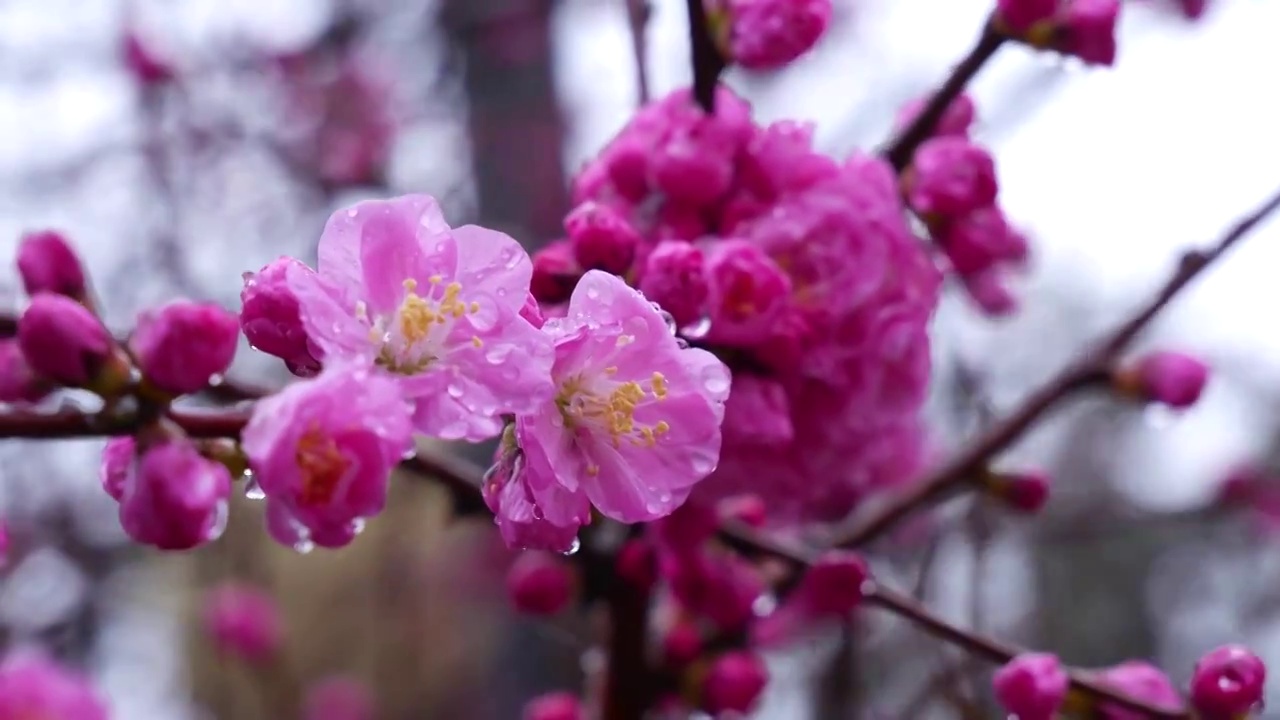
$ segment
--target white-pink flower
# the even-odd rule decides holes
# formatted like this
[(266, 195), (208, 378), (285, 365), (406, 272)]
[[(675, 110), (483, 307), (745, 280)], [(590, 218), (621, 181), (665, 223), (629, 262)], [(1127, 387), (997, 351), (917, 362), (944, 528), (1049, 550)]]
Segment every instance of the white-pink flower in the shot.
[(551, 340), (519, 314), (529, 292), (532, 264), (526, 252), (508, 235), (476, 226), (448, 227), (434, 198), (424, 195), (409, 195), (389, 200), (363, 202), (332, 215), (320, 239), (318, 271), (312, 274), (303, 265), (289, 270), (286, 280), (297, 299), (308, 338), (323, 351), (325, 362), (354, 359), (375, 364), (397, 377), (403, 394), (414, 406), (413, 426), (422, 433), (442, 438), (478, 441), (497, 435), (503, 426), (499, 415), (531, 411), (551, 398)]

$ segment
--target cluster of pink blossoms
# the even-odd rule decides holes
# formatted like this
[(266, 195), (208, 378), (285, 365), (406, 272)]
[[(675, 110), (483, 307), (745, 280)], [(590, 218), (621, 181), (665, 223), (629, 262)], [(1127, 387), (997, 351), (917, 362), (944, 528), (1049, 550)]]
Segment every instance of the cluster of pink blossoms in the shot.
[(621, 275), (672, 316), (684, 338), (717, 354), (732, 369), (734, 390), (727, 405), (720, 467), (694, 495), (713, 501), (745, 492), (767, 498), (773, 520), (841, 518), (865, 494), (906, 480), (918, 469), (923, 439), (919, 415), (929, 377), (930, 361), (926, 328), (938, 298), (940, 277), (925, 247), (909, 230), (895, 175), (884, 161), (858, 153), (841, 163), (812, 150), (810, 126), (788, 121), (762, 127), (753, 123), (747, 103), (722, 87), (711, 117), (697, 107), (686, 89), (646, 106), (575, 180), (576, 207), (565, 220), (568, 237), (535, 255), (533, 291), (550, 315), (585, 271), (603, 270)]
[[(1115, 30), (1121, 6), (1120, 0), (998, 0), (997, 20), (1000, 27), (1015, 39), (1037, 48), (1049, 49), (1077, 57), (1088, 64), (1113, 65), (1116, 59), (1117, 47)], [(1197, 1), (1184, 2), (1184, 13), (1195, 18), (1204, 8), (1197, 8)]]

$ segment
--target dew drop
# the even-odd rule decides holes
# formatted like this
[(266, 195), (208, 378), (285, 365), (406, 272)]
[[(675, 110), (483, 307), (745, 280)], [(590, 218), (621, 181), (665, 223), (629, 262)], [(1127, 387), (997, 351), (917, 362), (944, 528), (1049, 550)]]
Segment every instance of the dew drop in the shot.
[(251, 500), (258, 501), (265, 499), (265, 493), (260, 486), (255, 478), (249, 477), (246, 480), (243, 492), (245, 498)]
[(456, 399), (460, 398), (464, 394), (462, 388), (455, 384), (449, 384), (446, 389), (447, 394), (452, 398)]
[(752, 611), (756, 616), (761, 617), (771, 614), (778, 606), (777, 600), (772, 594), (762, 594), (753, 601), (752, 606)]
[(706, 336), (711, 328), (711, 320), (709, 316), (704, 316), (692, 323), (681, 330), (681, 334), (692, 339), (700, 339)]
[(350, 218), (355, 218), (357, 215), (357, 210), (353, 208), (347, 211), (347, 216)]
[(402, 453), (402, 459), (406, 460), (410, 460), (416, 457), (416, 448), (411, 448)]
[(222, 385), (225, 380), (224, 376), (220, 374), (214, 374), (210, 376), (210, 377), (208, 382), (210, 386), (214, 386), (214, 387)]
[(207, 540), (215, 540), (221, 537), (227, 527), (229, 516), (229, 503), (224, 499), (217, 504), (214, 521), (207, 535)]
[(704, 386), (707, 391), (714, 394), (719, 394), (728, 390), (730, 386), (728, 378), (722, 372), (717, 372), (707, 375), (704, 379)]
[(500, 297), (505, 297), (508, 291), (504, 288), (498, 288), (496, 292), (496, 294)]
[(575, 537), (568, 548), (562, 554), (566, 556), (573, 556), (580, 550), (581, 546), (580, 540), (576, 537)]
[(359, 535), (365, 529), (367, 524), (365, 518), (355, 518), (350, 524), (350, 529), (353, 535)]
[(593, 300), (599, 298), (599, 293), (598, 289), (591, 285), (586, 291), (586, 297)]
[(506, 345), (493, 345), (485, 352), (485, 360), (492, 365), (497, 365), (502, 363), (507, 360), (513, 350), (512, 346)]
[(691, 346), (688, 341), (682, 337), (677, 336), (675, 339), (677, 346), (681, 349), (687, 349)]
[(300, 554), (309, 554), (315, 547), (315, 543), (308, 538), (299, 538), (292, 546), (295, 551)]

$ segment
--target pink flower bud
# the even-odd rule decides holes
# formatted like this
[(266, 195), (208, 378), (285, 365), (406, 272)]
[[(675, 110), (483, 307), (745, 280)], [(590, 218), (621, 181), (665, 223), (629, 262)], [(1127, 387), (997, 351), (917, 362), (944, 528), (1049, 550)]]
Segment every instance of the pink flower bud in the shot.
[(720, 342), (749, 345), (765, 340), (774, 330), (777, 318), (787, 306), (791, 293), (791, 283), (787, 276), (761, 248), (743, 240), (725, 240), (714, 245), (708, 255), (705, 268), (708, 285), (708, 304), (711, 320), (710, 337)]
[(727, 54), (735, 62), (752, 70), (770, 70), (784, 66), (810, 50), (826, 30), (832, 14), (832, 0), (728, 0), (728, 11), (730, 22)]
[(539, 302), (553, 304), (567, 301), (583, 272), (575, 260), (573, 246), (568, 240), (552, 242), (539, 250), (532, 257), (533, 268), (530, 286), (530, 291)]
[(685, 620), (679, 620), (667, 629), (662, 638), (662, 648), (663, 656), (668, 665), (674, 668), (682, 668), (688, 665), (698, 658), (703, 648), (703, 640), (701, 632), (695, 623)]
[(996, 699), (1009, 714), (1021, 720), (1053, 720), (1066, 697), (1069, 687), (1069, 679), (1055, 655), (1045, 653), (1025, 653), (1016, 657), (993, 674), (992, 683)]
[(159, 390), (176, 395), (194, 393), (206, 387), (214, 376), (225, 372), (233, 361), (239, 337), (239, 322), (234, 314), (216, 304), (179, 300), (141, 313), (128, 343), (146, 380)]
[(1089, 64), (1113, 66), (1117, 55), (1116, 27), (1121, 6), (1120, 0), (1072, 0), (1066, 7), (1065, 13), (1059, 22), (1059, 34), (1061, 38), (1057, 46), (1060, 51), (1077, 57)]
[(229, 471), (222, 464), (203, 458), (189, 441), (172, 440), (147, 449), (126, 481), (120, 501), (120, 519), (125, 530), (135, 541), (165, 550), (184, 550), (193, 548), (217, 538), (224, 528), (231, 483)]
[(1203, 720), (1232, 720), (1245, 717), (1262, 704), (1266, 675), (1266, 666), (1259, 658), (1245, 647), (1237, 645), (1228, 645), (1216, 649), (1203, 656), (1196, 664), (1190, 686), (1191, 703)]
[(977, 209), (962, 216), (941, 224), (934, 232), (934, 238), (943, 249), (956, 273), (963, 275), (972, 275), (989, 271), (998, 265), (1007, 263), (1019, 264), (1025, 261), (1028, 254), (1027, 240), (1009, 225), (1004, 215), (995, 205)]
[(864, 587), (869, 576), (869, 570), (864, 560), (855, 553), (839, 550), (832, 550), (823, 554), (805, 574), (796, 590), (796, 600), (810, 616), (844, 616), (859, 605), (864, 595)]
[(156, 85), (168, 82), (173, 79), (173, 72), (171, 68), (152, 53), (135, 34), (129, 33), (124, 37), (123, 48), (123, 59), (126, 67), (135, 80), (145, 85)]
[(634, 538), (627, 541), (620, 547), (616, 560), (616, 573), (619, 578), (637, 588), (647, 591), (656, 582), (657, 570), (655, 552), (652, 544), (643, 538)]
[(1192, 356), (1176, 352), (1154, 352), (1139, 359), (1136, 364), (1116, 371), (1113, 375), (1112, 382), (1117, 391), (1136, 399), (1164, 404), (1176, 409), (1184, 409), (1190, 407), (1199, 399), (1209, 379), (1209, 368), (1204, 362)]
[(87, 293), (86, 277), (80, 259), (63, 235), (55, 231), (47, 230), (28, 233), (21, 239), (17, 254), (17, 266), (26, 292), (30, 295), (45, 292), (60, 294), (79, 300), (84, 300)]
[(662, 550), (681, 555), (698, 552), (701, 546), (713, 537), (718, 527), (718, 518), (714, 508), (705, 503), (697, 502), (686, 502), (672, 513), (649, 524), (648, 529)]
[(1043, 508), (1050, 495), (1050, 479), (1047, 474), (1032, 471), (1028, 472), (989, 475), (985, 481), (986, 489), (1009, 507), (1021, 513), (1034, 514)]
[(756, 655), (748, 651), (732, 651), (721, 656), (711, 665), (703, 685), (703, 706), (706, 711), (713, 714), (728, 712), (747, 713), (752, 709), (768, 682), (769, 674), (764, 662)]
[(638, 234), (625, 219), (609, 206), (593, 202), (586, 202), (573, 209), (566, 217), (564, 223), (578, 265), (585, 270), (599, 269), (616, 274), (624, 274), (631, 266), (640, 239)]
[(558, 613), (566, 607), (572, 598), (575, 584), (574, 571), (560, 558), (549, 553), (534, 551), (525, 551), (517, 558), (508, 571), (506, 580), (508, 593), (513, 605), (518, 611), (532, 615), (545, 616)]
[(987, 151), (962, 137), (942, 136), (926, 141), (915, 154), (909, 175), (907, 197), (912, 209), (923, 215), (930, 216), (956, 217), (994, 203), (998, 192), (994, 161)]
[(302, 377), (310, 377), (319, 372), (321, 351), (309, 340), (301, 319), (298, 299), (290, 288), (287, 279), (288, 273), (309, 273), (313, 271), (295, 258), (282, 257), (271, 262), (256, 273), (245, 273), (241, 299), (240, 326), (251, 347), (283, 360), (291, 372)]
[(1022, 32), (1028, 30), (1037, 23), (1050, 19), (1056, 12), (1060, 0), (998, 0), (997, 6), (999, 18), (1011, 29), (1017, 32)]
[(33, 297), (31, 303), (18, 321), (18, 339), (22, 352), (31, 368), (39, 374), (55, 382), (70, 386), (85, 386), (95, 379), (103, 369), (111, 354), (113, 340), (98, 318), (81, 304), (68, 297), (51, 293), (39, 293)]
[(970, 297), (982, 312), (991, 317), (1003, 317), (1011, 314), (1018, 309), (1018, 300), (1007, 285), (1005, 279), (999, 271), (992, 270), (962, 277), (961, 278)]
[(762, 581), (754, 566), (735, 556), (720, 556), (705, 552), (697, 552), (682, 556), (664, 555), (662, 570), (676, 599), (689, 611), (708, 620), (723, 632), (735, 632), (743, 629), (754, 616), (754, 606), (764, 589)]
[(133, 467), (136, 449), (136, 442), (134, 438), (129, 436), (111, 438), (104, 446), (100, 462), (100, 480), (104, 489), (113, 499), (120, 501), (124, 494), (126, 485)]
[(582, 720), (584, 716), (579, 699), (573, 694), (566, 692), (559, 692), (543, 695), (533, 699), (526, 704), (522, 714), (522, 720)]
[(706, 280), (703, 275), (703, 255), (701, 250), (686, 241), (668, 240), (659, 243), (648, 255), (639, 288), (646, 298), (657, 304), (672, 315), (679, 327), (694, 323), (701, 315), (708, 291)]
[(40, 655), (14, 653), (6, 658), (0, 666), (0, 717), (9, 720), (36, 718), (43, 720), (108, 720), (110, 713), (107, 704), (88, 679), (79, 673), (56, 664)]
[(225, 583), (208, 591), (204, 599), (203, 618), (204, 629), (221, 652), (230, 654), (250, 662), (262, 662), (270, 659), (280, 648), (284, 636), (283, 623), (274, 598), (261, 590), (249, 585), (233, 583)]
[(303, 703), (302, 720), (373, 720), (376, 716), (374, 699), (366, 685), (353, 679), (340, 676), (333, 676), (322, 680), (309, 686), (306, 691)]
[[(970, 129), (976, 118), (976, 108), (971, 96), (962, 93), (948, 105), (933, 132), (932, 136), (948, 136), (967, 137)], [(902, 107), (896, 119), (897, 128), (903, 128), (914, 122), (931, 98), (926, 96), (911, 101)]]
[(1201, 18), (1207, 10), (1208, 6), (1208, 0), (1179, 0), (1179, 5), (1182, 12), (1187, 18), (1194, 20)]
[(23, 354), (18, 342), (12, 339), (2, 339), (0, 343), (0, 402), (9, 403), (32, 403), (40, 401), (54, 389), (51, 384), (34, 373)]
[[(1172, 712), (1180, 710), (1182, 706), (1182, 699), (1178, 691), (1165, 673), (1145, 661), (1128, 661), (1101, 671), (1102, 681), (1107, 685), (1133, 698), (1150, 704), (1155, 707)], [(1103, 704), (1098, 708), (1097, 717), (1101, 720), (1144, 720), (1148, 716), (1109, 704)]]

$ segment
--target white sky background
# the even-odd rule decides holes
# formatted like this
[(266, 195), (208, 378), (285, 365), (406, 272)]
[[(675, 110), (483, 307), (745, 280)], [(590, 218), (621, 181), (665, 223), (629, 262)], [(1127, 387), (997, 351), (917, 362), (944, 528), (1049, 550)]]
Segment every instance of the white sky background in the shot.
[[(1004, 49), (973, 88), (985, 123), (979, 135), (997, 151), (1004, 207), (1034, 236), (1035, 265), (1025, 285), (1026, 313), (1016, 320), (994, 325), (949, 306), (940, 321), (942, 341), (988, 369), (996, 404), (1006, 406), (1090, 335), (1107, 326), (1166, 276), (1180, 248), (1208, 241), (1280, 184), (1280, 43), (1280, 3), (1270, 0), (1219, 0), (1207, 20), (1192, 26), (1155, 2), (1128, 2), (1117, 69), (1090, 70), (1018, 49)], [(0, 167), (10, 171), (0, 184), (0, 252), (27, 226), (70, 223), (96, 272), (140, 282), (131, 270), (147, 247), (128, 242), (140, 199), (116, 188), (120, 167), (92, 174), (58, 204), (40, 203), (38, 189), (14, 185), (16, 178), (132, 136), (133, 94), (122, 72), (93, 58), (60, 63), (58, 48), (103, 58), (113, 46), (120, 17), (117, 3), (46, 0), (33, 4), (0, 1), (0, 51), (10, 61), (0, 72)], [(1171, 307), (1152, 339), (1204, 352), (1225, 367), (1203, 405), (1174, 423), (1138, 427), (1122, 438), (1125, 490), (1144, 507), (1173, 509), (1199, 503), (1224, 463), (1260, 448), (1273, 428), (1280, 367), (1280, 337), (1269, 310), (1280, 305), (1280, 227), (1272, 222)], [(814, 119), (821, 147), (841, 153), (880, 142), (899, 103), (932, 87), (975, 38), (990, 0), (848, 0), (841, 10), (849, 18), (812, 55), (772, 83), (749, 83), (760, 117)], [(635, 91), (622, 0), (565, 0), (557, 18), (559, 78), (571, 130), (566, 162), (575, 168), (621, 126), (631, 110)], [(156, 670), (174, 663), (172, 627), (157, 627), (134, 600), (117, 604), (101, 666), (121, 720), (181, 717), (170, 677)], [(299, 41), (324, 19), (323, 3), (312, 0), (188, 0), (159, 38), (170, 44), (251, 37), (281, 46)], [(689, 80), (682, 0), (658, 0), (649, 35), (652, 85), (659, 94)], [(213, 294), (230, 301), (239, 287), (242, 257), (203, 253), (194, 271)], [(50, 482), (92, 483), (92, 448), (58, 455)], [(172, 293), (165, 281), (142, 275), (135, 302)], [(769, 717), (796, 717), (796, 693), (780, 693)], [(13, 301), (13, 278), (4, 276), (0, 300)], [(1055, 441), (1051, 434), (1021, 454), (1030, 457)], [(25, 604), (0, 592), (0, 617), (7, 603)]]

